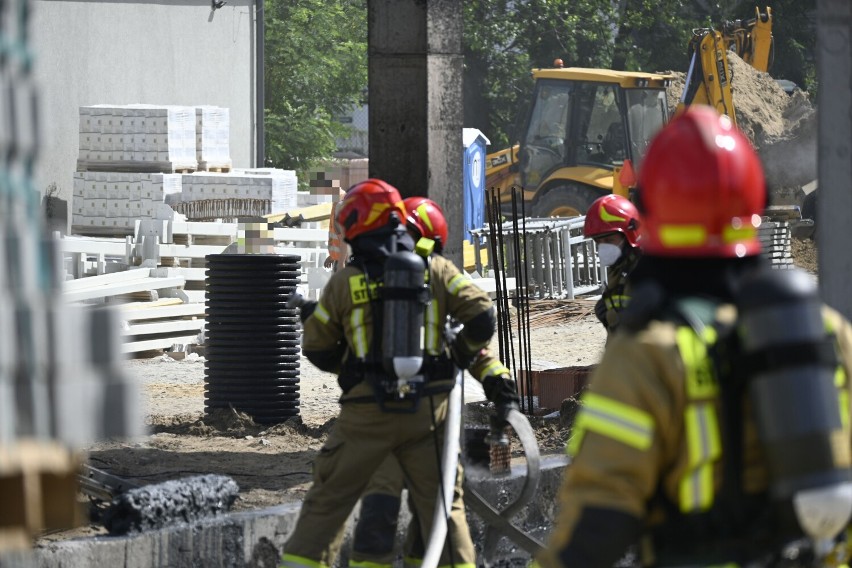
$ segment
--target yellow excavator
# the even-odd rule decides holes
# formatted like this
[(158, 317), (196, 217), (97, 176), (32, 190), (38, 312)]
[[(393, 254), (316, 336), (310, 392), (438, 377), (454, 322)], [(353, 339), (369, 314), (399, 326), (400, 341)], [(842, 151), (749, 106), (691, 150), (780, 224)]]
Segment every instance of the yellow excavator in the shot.
[[(512, 187), (521, 188), (527, 214), (536, 217), (565, 217), (583, 215), (594, 200), (610, 192), (629, 197), (645, 152), (652, 137), (670, 117), (665, 91), (675, 77), (665, 74), (582, 68), (563, 68), (561, 60), (556, 60), (553, 68), (533, 69), (534, 87), (530, 109), (519, 142), (511, 147), (486, 156), (486, 187), (499, 195), (502, 203), (509, 205)], [(731, 50), (759, 70), (766, 71), (771, 63), (772, 45), (772, 12), (767, 7), (763, 13), (755, 9), (756, 17), (748, 20), (726, 21), (717, 28), (695, 29), (689, 45), (691, 57), (685, 88), (675, 113), (692, 104), (708, 104), (735, 120), (727, 51)]]

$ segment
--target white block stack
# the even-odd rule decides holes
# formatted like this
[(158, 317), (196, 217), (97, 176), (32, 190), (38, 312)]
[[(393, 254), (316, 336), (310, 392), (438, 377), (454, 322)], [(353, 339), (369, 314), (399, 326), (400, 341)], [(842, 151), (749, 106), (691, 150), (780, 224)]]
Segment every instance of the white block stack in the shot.
[(103, 172), (75, 172), (74, 177), (72, 210), (72, 231), (85, 232), (93, 230), (118, 234), (131, 234), (137, 219), (173, 219), (173, 211), (164, 204), (181, 196), (182, 174)]
[(229, 109), (212, 106), (197, 106), (196, 111), (196, 158), (201, 171), (219, 170), (225, 172), (229, 171), (232, 165), (229, 148)]
[(80, 108), (80, 121), (78, 170), (168, 172), (198, 169), (196, 142), (196, 112), (194, 107), (182, 106), (133, 105), (96, 105)]

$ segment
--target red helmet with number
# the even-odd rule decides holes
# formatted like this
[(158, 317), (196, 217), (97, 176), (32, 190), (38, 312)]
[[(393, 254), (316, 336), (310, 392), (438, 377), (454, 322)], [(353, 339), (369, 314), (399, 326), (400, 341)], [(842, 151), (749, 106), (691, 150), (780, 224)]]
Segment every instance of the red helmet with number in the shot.
[(609, 194), (599, 198), (593, 202), (586, 214), (584, 225), (584, 236), (591, 238), (598, 237), (615, 232), (623, 233), (628, 245), (635, 248), (639, 245), (639, 213), (635, 205), (625, 197), (613, 194)]
[(432, 240), (444, 247), (448, 239), (448, 230), (446, 220), (442, 210), (437, 203), (430, 199), (419, 196), (405, 198), (404, 203), (408, 215), (407, 220), (409, 226), (413, 226), (420, 234), (421, 236)]
[(674, 119), (659, 132), (652, 141), (643, 162), (639, 178), (639, 202), (642, 215), (642, 247), (645, 253), (660, 256), (699, 257), (741, 257), (759, 254), (761, 247), (757, 232), (766, 202), (766, 188), (764, 174), (759, 158), (747, 139), (737, 130), (728, 117), (719, 115), (711, 107), (695, 106)]
[(395, 187), (380, 179), (372, 178), (353, 185), (339, 203), (337, 209), (336, 221), (343, 232), (344, 239), (349, 242), (363, 234), (384, 228), (391, 223), (392, 215), (396, 214), (400, 223), (404, 222), (406, 213), (401, 196)]

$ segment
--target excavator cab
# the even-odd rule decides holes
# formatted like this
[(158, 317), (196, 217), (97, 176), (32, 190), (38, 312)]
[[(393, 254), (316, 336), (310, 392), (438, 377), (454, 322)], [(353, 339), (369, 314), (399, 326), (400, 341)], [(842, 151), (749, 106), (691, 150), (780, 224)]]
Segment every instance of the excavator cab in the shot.
[(488, 155), (486, 159), (486, 184), (490, 191), (499, 194), (508, 215), (512, 188), (521, 188), (528, 210), (536, 217), (565, 217), (583, 215), (597, 198), (611, 192), (628, 195), (634, 170), (639, 167), (652, 136), (662, 127), (669, 115), (665, 90), (673, 77), (666, 74), (582, 68), (557, 68), (534, 69), (535, 88), (516, 145)]
[[(537, 192), (540, 188), (547, 187), (534, 202), (533, 213), (538, 216), (564, 216), (585, 214), (584, 207), (608, 191), (612, 191), (614, 173), (629, 159), (635, 168), (640, 164), (652, 136), (661, 128), (668, 116), (665, 92), (662, 84), (655, 88), (639, 86), (624, 87), (616, 82), (555, 79), (538, 79), (526, 126), (518, 149), (520, 181), (525, 191)], [(557, 194), (565, 197), (563, 207), (555, 206)], [(551, 192), (556, 192), (541, 206), (542, 197)], [(567, 199), (567, 193), (580, 194), (573, 199)], [(572, 181), (581, 186), (571, 190)]]

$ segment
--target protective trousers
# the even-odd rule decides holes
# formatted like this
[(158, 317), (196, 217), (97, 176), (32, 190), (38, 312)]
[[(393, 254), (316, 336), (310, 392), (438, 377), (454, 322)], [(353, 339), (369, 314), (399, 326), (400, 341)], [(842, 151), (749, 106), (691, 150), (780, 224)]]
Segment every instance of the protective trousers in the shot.
[[(281, 566), (292, 568), (313, 568), (333, 565), (341, 544), (346, 520), (378, 467), (388, 455), (394, 455), (401, 466), (414, 510), (419, 521), (422, 539), (427, 543), (431, 532), (436, 499), (440, 492), (440, 455), (444, 437), (444, 424), (448, 407), (446, 394), (423, 398), (416, 412), (408, 414), (381, 412), (374, 403), (344, 403), (339, 417), (327, 441), (315, 460), (312, 486), (305, 498), (296, 528), (285, 546)], [(465, 517), (460, 475), (457, 476), (447, 536), (440, 562), (440, 566), (475, 567), (475, 552)]]

